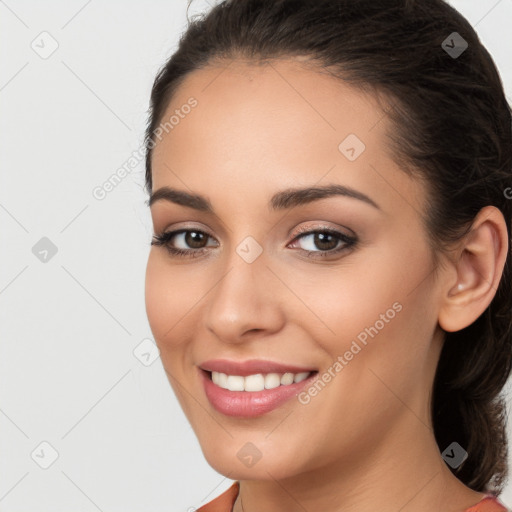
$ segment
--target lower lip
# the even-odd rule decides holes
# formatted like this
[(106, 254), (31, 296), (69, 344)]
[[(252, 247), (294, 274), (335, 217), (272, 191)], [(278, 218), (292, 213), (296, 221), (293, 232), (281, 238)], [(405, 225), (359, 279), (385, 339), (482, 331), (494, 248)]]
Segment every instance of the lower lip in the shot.
[(235, 391), (231, 391), (218, 386), (211, 380), (207, 371), (199, 369), (207, 398), (215, 409), (227, 416), (240, 417), (256, 417), (272, 411), (295, 396), (306, 386), (310, 384), (318, 374), (318, 372), (314, 372), (307, 378), (300, 382), (287, 385), (281, 385), (275, 388), (262, 390), (257, 392)]

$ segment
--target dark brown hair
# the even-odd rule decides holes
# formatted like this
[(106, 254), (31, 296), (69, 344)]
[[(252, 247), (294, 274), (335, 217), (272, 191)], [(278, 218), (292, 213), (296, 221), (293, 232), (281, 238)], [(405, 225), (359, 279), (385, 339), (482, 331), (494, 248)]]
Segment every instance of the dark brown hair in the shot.
[[(424, 221), (433, 251), (444, 251), (468, 232), (477, 213), (487, 205), (493, 205), (503, 212), (510, 241), (512, 212), (507, 192), (512, 186), (512, 159), (511, 110), (505, 96), (502, 83), (493, 60), (466, 19), (443, 0), (242, 0), (226, 0), (190, 22), (179, 42), (179, 47), (160, 70), (153, 85), (146, 136), (146, 190), (152, 192), (151, 158), (155, 140), (154, 134), (175, 92), (189, 73), (214, 63), (243, 59), (256, 63), (296, 56), (307, 56), (323, 72), (388, 100), (385, 110), (394, 129), (388, 136), (392, 155), (405, 172), (413, 174), (427, 185), (429, 204)], [(494, 299), (484, 313), (471, 325), (457, 332), (446, 333), (432, 391), (431, 410), (435, 436), (441, 453), (455, 440), (467, 451), (469, 457), (453, 473), (474, 491), (500, 494), (508, 476), (506, 422), (506, 404), (501, 393), (511, 370), (512, 348), (512, 257), (509, 244), (505, 269)], [(452, 38), (455, 31), (469, 44), (459, 56), (450, 53), (448, 48), (458, 46)]]

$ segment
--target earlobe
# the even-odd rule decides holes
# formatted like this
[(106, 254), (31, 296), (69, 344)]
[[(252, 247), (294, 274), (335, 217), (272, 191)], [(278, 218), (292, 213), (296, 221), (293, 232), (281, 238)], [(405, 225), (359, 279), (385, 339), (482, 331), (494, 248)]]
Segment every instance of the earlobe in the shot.
[(480, 210), (474, 221), (470, 232), (466, 235), (458, 249), (459, 257), (451, 265), (450, 271), (456, 273), (456, 283), (451, 282), (446, 290), (442, 290), (442, 300), (438, 319), (440, 327), (447, 332), (453, 332), (458, 331), (472, 324), (488, 307), (495, 295), (503, 272), (508, 250), (508, 237), (506, 224), (503, 215), (500, 210), (492, 206), (488, 206)]

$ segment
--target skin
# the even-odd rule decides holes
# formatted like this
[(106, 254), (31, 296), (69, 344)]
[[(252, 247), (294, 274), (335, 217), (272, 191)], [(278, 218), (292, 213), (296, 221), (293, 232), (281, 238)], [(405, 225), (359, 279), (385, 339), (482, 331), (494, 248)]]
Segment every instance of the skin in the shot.
[[(443, 330), (457, 331), (472, 323), (490, 304), (503, 271), (508, 242), (504, 218), (497, 208), (487, 207), (478, 214), (471, 234), (444, 256), (436, 272), (422, 219), (428, 201), (422, 184), (408, 177), (392, 160), (384, 138), (391, 125), (373, 98), (332, 77), (304, 66), (298, 59), (286, 59), (263, 65), (237, 60), (191, 72), (170, 102), (164, 120), (193, 96), (199, 104), (156, 144), (153, 154), (153, 192), (165, 185), (208, 197), (215, 215), (161, 200), (150, 206), (155, 234), (186, 227), (207, 232), (206, 253), (198, 257), (172, 257), (164, 247), (151, 246), (146, 273), (146, 311), (169, 381), (197, 437), (207, 462), (218, 472), (242, 483), (233, 511), (257, 511), (392, 512), (463, 511), (483, 498), (452, 475), (435, 441), (429, 412), (431, 387), (443, 340)], [(365, 328), (371, 326), (397, 301), (403, 307), (307, 405), (294, 398), (269, 413), (253, 419), (228, 417), (216, 411), (205, 396), (196, 366), (208, 359), (268, 359), (327, 371)], [(292, 187), (329, 184), (347, 185), (369, 196), (380, 209), (352, 197), (334, 196), (273, 213), (266, 206), (273, 193)], [(299, 226), (312, 230), (328, 227), (359, 238), (356, 246), (326, 258), (314, 257), (327, 249), (314, 244), (312, 235), (297, 239)], [(367, 145), (365, 151), (351, 163), (337, 147), (352, 132)], [(246, 263), (235, 250), (248, 235), (254, 238), (264, 251), (253, 263)], [(262, 453), (260, 461), (248, 468), (236, 455), (248, 441)], [(174, 237), (174, 247), (195, 250), (182, 236)], [(330, 247), (344, 247), (336, 238)]]

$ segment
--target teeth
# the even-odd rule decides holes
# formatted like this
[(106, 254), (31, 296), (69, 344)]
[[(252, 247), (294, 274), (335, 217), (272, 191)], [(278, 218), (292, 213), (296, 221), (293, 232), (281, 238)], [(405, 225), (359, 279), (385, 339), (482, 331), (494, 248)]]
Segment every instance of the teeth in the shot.
[(279, 373), (257, 374), (249, 375), (245, 377), (241, 376), (229, 375), (219, 372), (211, 371), (212, 381), (218, 386), (231, 391), (244, 391), (253, 392), (262, 391), (265, 389), (272, 389), (284, 385), (288, 385), (300, 382), (310, 376), (311, 372), (303, 372), (295, 374), (291, 373), (277, 374)]
[(242, 377), (229, 375), (228, 377), (227, 375), (227, 388), (231, 391), (244, 391), (244, 380)]
[(281, 376), (281, 380), (280, 381), (281, 385), (288, 385), (293, 383), (294, 381), (294, 374), (292, 373), (286, 373)]
[(266, 374), (264, 383), (265, 385), (265, 389), (272, 389), (280, 386), (280, 375), (276, 373), (268, 373), (270, 374)]

